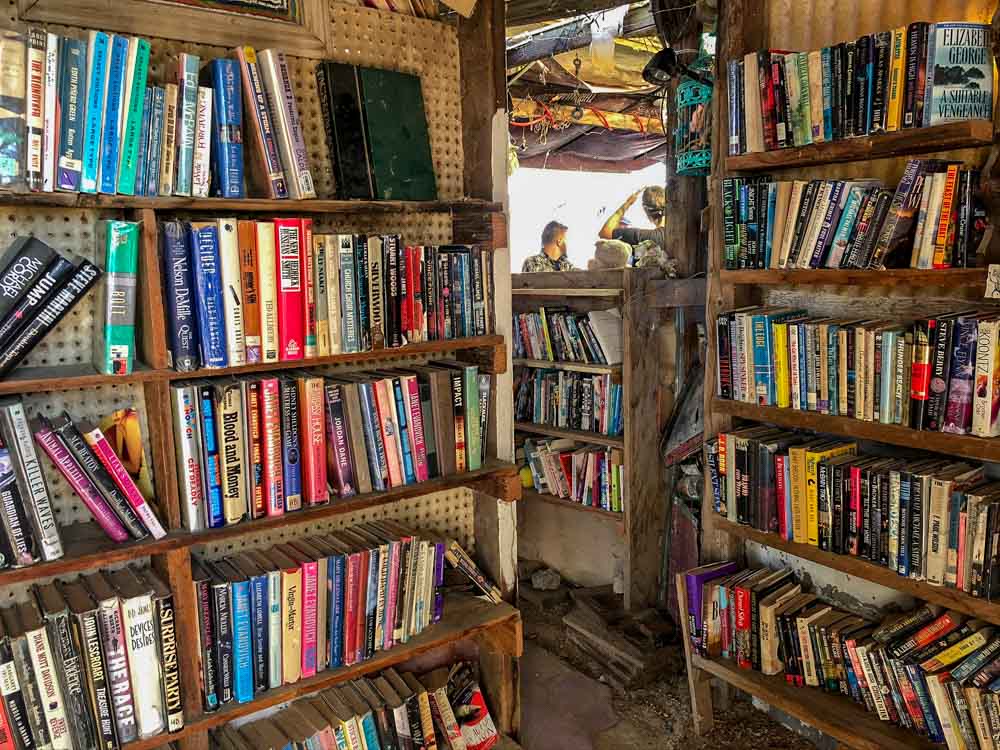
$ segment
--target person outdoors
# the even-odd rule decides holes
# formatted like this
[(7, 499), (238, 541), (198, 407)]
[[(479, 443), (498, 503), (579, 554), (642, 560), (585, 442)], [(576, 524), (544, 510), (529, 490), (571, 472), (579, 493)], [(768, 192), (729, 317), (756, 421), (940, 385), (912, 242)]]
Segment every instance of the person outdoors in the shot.
[(522, 273), (565, 271), (572, 271), (576, 269), (567, 257), (566, 238), (568, 227), (557, 221), (550, 221), (543, 229), (541, 237), (542, 248), (540, 252), (525, 259), (522, 268)]
[[(671, 277), (676, 275), (677, 266), (676, 261), (667, 254), (668, 243), (666, 226), (665, 191), (662, 186), (649, 186), (630, 195), (618, 209), (609, 216), (599, 232), (599, 237), (604, 241), (614, 240), (621, 241), (632, 247), (632, 256), (631, 265), (638, 267), (659, 267)], [(653, 224), (653, 228), (638, 228), (629, 226), (623, 216), (641, 195), (642, 199), (642, 206), (647, 219)]]

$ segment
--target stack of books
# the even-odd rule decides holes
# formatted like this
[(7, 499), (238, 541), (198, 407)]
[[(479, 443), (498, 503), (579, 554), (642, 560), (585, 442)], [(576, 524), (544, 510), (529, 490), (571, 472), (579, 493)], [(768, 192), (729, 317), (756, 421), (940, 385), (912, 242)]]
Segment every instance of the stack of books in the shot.
[[(366, 748), (370, 750), (386, 750), (418, 747), (457, 750), (487, 750), (497, 744), (500, 738), (475, 677), (475, 667), (468, 663), (459, 663), (418, 676), (410, 672), (399, 673), (391, 667), (378, 675), (360, 678), (295, 701), (271, 716), (244, 723), (239, 726), (225, 725), (210, 734), (210, 747), (214, 750), (259, 750), (263, 748)], [(470, 706), (478, 707), (474, 716), (465, 715), (461, 709)]]
[(990, 312), (963, 311), (912, 322), (809, 317), (805, 311), (771, 307), (750, 307), (722, 314), (717, 318), (719, 397), (766, 406), (798, 409), (951, 434), (990, 437), (1000, 436), (1000, 315)]
[(336, 354), (376, 350), (409, 344), (491, 334), (494, 329), (494, 292), (491, 250), (459, 245), (437, 246), (405, 245), (397, 235), (314, 234), (312, 218), (280, 218), (267, 221), (224, 219), (194, 222), (167, 221), (161, 225), (161, 246), (170, 353), (174, 370), (183, 371), (281, 361), (305, 360)]
[[(90, 31), (85, 41), (30, 27), (25, 36), (6, 34), (0, 40), (0, 52), (11, 68), (0, 89), (9, 110), (2, 123), (4, 157), (0, 172), (0, 185), (49, 192), (56, 191), (144, 196), (245, 197), (244, 176), (259, 194), (272, 198), (312, 198), (316, 196), (288, 62), (281, 51), (237, 47), (230, 57), (203, 62), (195, 55), (181, 52), (169, 66), (170, 83), (150, 85), (150, 43), (147, 39)], [(244, 171), (244, 132), (254, 169)]]
[(916, 23), (808, 52), (760, 50), (728, 63), (729, 155), (759, 152), (969, 119), (992, 120), (994, 68), (991, 52), (991, 30), (988, 24), (958, 22)]
[(193, 571), (200, 625), (201, 681), (205, 708), (212, 711), (230, 702), (247, 703), (264, 691), (297, 682), (327, 670), (358, 664), (414, 637), (442, 618), (445, 561), (462, 572), (496, 604), (501, 597), (457, 543), (432, 534), (413, 531), (391, 520), (381, 520), (278, 545), (265, 550), (250, 550), (215, 561), (195, 561)]
[(587, 374), (556, 369), (541, 369), (523, 368), (517, 377), (514, 386), (515, 417), (517, 421), (613, 436), (621, 435), (623, 431), (622, 408), (622, 385), (612, 381), (611, 374)]
[(982, 466), (936, 457), (861, 452), (854, 442), (765, 427), (752, 427), (721, 434), (705, 446), (714, 509), (729, 520), (827, 551), (863, 558), (909, 578), (956, 589), (990, 601), (1000, 597), (1000, 543), (995, 535), (1000, 529), (1000, 483), (985, 479)]
[(16, 747), (115, 748), (137, 740), (184, 728), (182, 687), (178, 667), (176, 617), (172, 591), (151, 569), (122, 568), (113, 572), (88, 574), (72, 582), (58, 581), (32, 587), (32, 599), (0, 609), (0, 669), (5, 674), (4, 705), (8, 737), (17, 738)]
[(723, 178), (725, 269), (760, 268), (860, 268), (907, 267), (917, 269), (974, 267), (987, 222), (984, 204), (977, 197), (979, 172), (939, 160), (910, 160), (896, 190), (885, 189), (878, 180), (818, 180), (774, 181), (770, 178)]
[(525, 440), (523, 447), (519, 452), (519, 464), (527, 465), (530, 469), (535, 492), (550, 494), (586, 506), (614, 512), (623, 512), (622, 501), (624, 482), (623, 453), (621, 449), (598, 446), (578, 445), (575, 441), (567, 439), (545, 439), (541, 440)]
[(63, 557), (64, 549), (52, 506), (52, 495), (63, 488), (52, 489), (36, 450), (36, 444), (57, 470), (57, 476), (67, 483), (111, 540), (117, 543), (150, 537), (160, 539), (167, 534), (150, 499), (145, 496), (100, 427), (86, 420), (75, 420), (67, 413), (51, 419), (39, 415), (29, 420), (19, 398), (0, 399), (0, 563), (0, 568), (28, 566), (40, 561), (50, 561)]
[(171, 402), (184, 526), (192, 532), (237, 523), (246, 518), (274, 516), (339, 499), (399, 487), (481, 468), (486, 456), (486, 435), (492, 382), (489, 374), (480, 374), (476, 365), (444, 360), (409, 369), (351, 373), (332, 378), (307, 372), (278, 376), (261, 375), (214, 381), (204, 380), (171, 384)]
[(513, 322), (513, 357), (558, 362), (574, 362), (590, 364), (609, 365), (622, 364), (622, 319), (617, 309), (576, 313), (561, 308), (543, 307), (537, 312), (515, 314)]
[(922, 604), (908, 612), (873, 621), (823, 601), (817, 594), (807, 592), (789, 568), (777, 571), (758, 569), (739, 570), (735, 563), (714, 563), (686, 572), (687, 612), (693, 648), (705, 657), (729, 659), (741, 667), (772, 675), (783, 674), (788, 684), (844, 695), (885, 721), (952, 748), (997, 748), (993, 739), (1000, 730), (1000, 636), (993, 626), (931, 604)]

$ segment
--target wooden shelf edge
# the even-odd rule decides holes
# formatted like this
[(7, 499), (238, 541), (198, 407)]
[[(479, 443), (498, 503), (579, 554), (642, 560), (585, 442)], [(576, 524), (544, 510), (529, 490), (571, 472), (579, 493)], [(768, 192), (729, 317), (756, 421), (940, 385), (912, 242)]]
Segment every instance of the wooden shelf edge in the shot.
[(791, 715), (805, 723), (838, 740), (848, 747), (863, 750), (929, 750), (942, 747), (929, 742), (915, 733), (884, 723), (844, 696), (824, 692), (818, 688), (790, 686), (782, 675), (768, 676), (756, 671), (741, 668), (725, 660), (708, 659), (696, 654), (691, 654), (691, 665)]
[(725, 284), (756, 285), (778, 285), (805, 284), (822, 285), (879, 286), (900, 285), (918, 287), (944, 287), (949, 288), (986, 286), (987, 268), (960, 268), (939, 270), (887, 269), (883, 271), (855, 269), (762, 269), (720, 270), (720, 280)]
[(519, 431), (556, 438), (566, 438), (579, 441), (624, 449), (624, 437), (607, 436), (592, 432), (565, 429), (525, 422), (515, 422), (515, 431)]
[(891, 570), (858, 557), (837, 554), (808, 545), (784, 540), (779, 535), (762, 531), (730, 521), (714, 514), (711, 521), (712, 527), (736, 537), (755, 542), (822, 565), (908, 594), (917, 598), (993, 622), (1000, 622), (1000, 604), (974, 597), (958, 589), (934, 586), (927, 583), (902, 576)]
[(843, 139), (805, 146), (726, 157), (725, 164), (728, 171), (756, 171), (772, 169), (783, 169), (920, 154), (926, 154), (963, 148), (989, 146), (993, 138), (993, 123), (985, 120), (963, 121), (861, 137)]
[(542, 502), (575, 511), (590, 513), (604, 519), (620, 524), (624, 524), (624, 513), (605, 510), (601, 508), (588, 506), (547, 493), (543, 493), (530, 489), (522, 489), (522, 501), (529, 501)]
[(911, 448), (985, 461), (1000, 461), (1000, 439), (915, 430), (908, 427), (871, 422), (846, 417), (826, 415), (813, 412), (773, 407), (764, 407), (742, 402), (723, 399), (717, 397), (712, 400), (712, 411), (730, 416), (774, 424), (783, 427), (805, 429), (823, 433), (830, 433), (849, 438), (871, 440)]
[(575, 297), (617, 297), (622, 294), (622, 290), (613, 288), (562, 288), (553, 287), (549, 288), (518, 288), (512, 289), (512, 296)]
[(619, 373), (623, 370), (621, 363), (609, 365), (545, 360), (521, 358), (516, 358), (511, 361), (514, 366), (520, 366), (538, 369), (552, 369), (587, 373), (608, 374)]

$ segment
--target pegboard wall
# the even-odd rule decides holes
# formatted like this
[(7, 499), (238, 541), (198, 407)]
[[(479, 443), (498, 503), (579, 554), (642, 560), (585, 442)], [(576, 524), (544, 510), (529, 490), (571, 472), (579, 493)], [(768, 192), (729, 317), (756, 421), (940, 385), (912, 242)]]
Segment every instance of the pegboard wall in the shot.
[(417, 497), (400, 500), (394, 503), (360, 510), (320, 521), (291, 522), (279, 528), (263, 531), (257, 534), (199, 546), (195, 551), (201, 556), (212, 559), (240, 552), (244, 550), (264, 548), (313, 535), (317, 535), (369, 521), (393, 519), (419, 530), (433, 532), (456, 540), (472, 555), (475, 551), (474, 510), (473, 492), (467, 488), (455, 488)]
[[(29, 582), (20, 582), (0, 587), (0, 607), (6, 607), (13, 603), (27, 601), (32, 597), (31, 590), (33, 586), (41, 586), (55, 580), (69, 582), (78, 578), (81, 574), (72, 574), (38, 577)], [(151, 558), (147, 556), (100, 566), (101, 572), (106, 573), (128, 566), (145, 569), (151, 567)]]

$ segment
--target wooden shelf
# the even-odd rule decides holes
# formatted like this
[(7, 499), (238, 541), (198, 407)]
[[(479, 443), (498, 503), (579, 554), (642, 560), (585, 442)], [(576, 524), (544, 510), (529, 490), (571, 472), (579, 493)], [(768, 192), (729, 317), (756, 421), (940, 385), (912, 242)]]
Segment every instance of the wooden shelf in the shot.
[(258, 198), (241, 199), (169, 197), (141, 197), (118, 195), (98, 195), (74, 193), (24, 193), (0, 192), (0, 205), (16, 206), (20, 205), (63, 208), (119, 209), (150, 209), (166, 211), (191, 211), (243, 213), (328, 213), (347, 214), (370, 213), (422, 213), (503, 212), (502, 203), (474, 199), (422, 201), (310, 199), (304, 200), (277, 200)]
[(609, 365), (542, 360), (535, 359), (515, 358), (512, 365), (540, 369), (553, 369), (589, 373), (606, 374), (621, 373), (622, 365), (618, 364)]
[(149, 382), (165, 376), (168, 371), (152, 369), (138, 363), (131, 375), (107, 375), (96, 372), (92, 365), (88, 364), (17, 368), (0, 381), (0, 394), (19, 394), (39, 392), (68, 390), (101, 386)]
[(785, 681), (784, 675), (767, 676), (753, 670), (743, 669), (726, 660), (712, 660), (692, 653), (691, 662), (693, 666), (751, 695), (815, 728), (839, 741), (846, 747), (862, 750), (929, 750), (943, 746), (931, 743), (917, 734), (881, 721), (877, 716), (840, 694), (825, 693), (818, 688), (792, 686)]
[(512, 296), (569, 297), (619, 297), (622, 293), (622, 289), (610, 288), (563, 288), (552, 287), (548, 288), (518, 288), (512, 289)]
[(717, 398), (713, 398), (712, 407), (716, 413), (774, 424), (781, 427), (796, 428), (840, 435), (848, 438), (869, 440), (985, 461), (1000, 461), (1000, 438), (982, 438), (927, 431), (920, 431), (898, 425), (891, 425), (805, 411), (772, 407), (762, 407), (747, 403)]
[(810, 545), (783, 540), (778, 534), (763, 532), (748, 526), (737, 524), (714, 514), (711, 521), (712, 528), (718, 529), (733, 536), (752, 541), (825, 566), (911, 595), (917, 598), (993, 622), (1000, 622), (1000, 604), (972, 596), (958, 589), (937, 586), (902, 576), (893, 571), (859, 557), (837, 554)]
[(880, 271), (853, 269), (810, 269), (720, 270), (720, 279), (726, 285), (759, 285), (763, 286), (803, 284), (818, 285), (938, 287), (953, 289), (959, 287), (985, 287), (987, 272), (986, 268), (960, 268), (936, 270), (888, 269)]
[(805, 146), (727, 157), (725, 163), (728, 171), (754, 171), (792, 168), (893, 157), (914, 154), (926, 154), (957, 149), (992, 145), (993, 123), (985, 120), (969, 120), (930, 127), (911, 129), (862, 137), (843, 139)]
[(515, 422), (515, 430), (525, 432), (559, 438), (567, 438), (582, 442), (602, 445), (624, 449), (624, 437), (620, 436), (616, 437), (603, 435), (593, 432), (564, 429), (526, 422)]
[(525, 487), (522, 491), (522, 501), (528, 501), (543, 502), (572, 510), (586, 512), (619, 523), (624, 523), (624, 513), (605, 510), (601, 508), (584, 505), (571, 500), (561, 498), (549, 493), (542, 493)]

